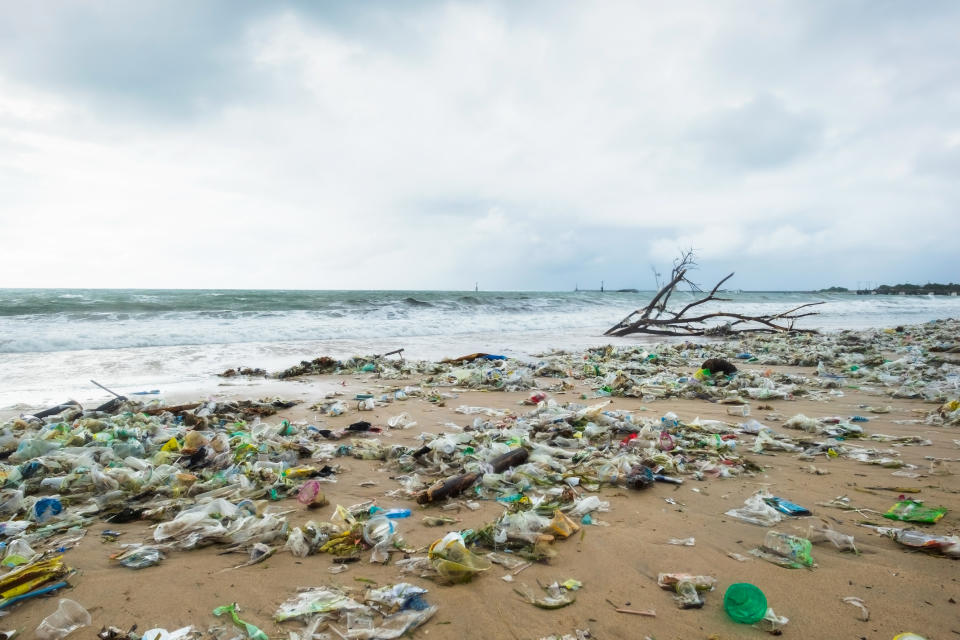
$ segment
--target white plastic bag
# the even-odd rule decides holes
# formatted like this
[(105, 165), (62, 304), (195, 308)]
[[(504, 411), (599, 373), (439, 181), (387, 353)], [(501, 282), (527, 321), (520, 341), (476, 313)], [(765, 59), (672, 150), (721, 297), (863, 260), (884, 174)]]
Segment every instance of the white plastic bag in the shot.
[(724, 514), (749, 523), (767, 527), (773, 526), (782, 520), (781, 514), (772, 507), (763, 502), (765, 497), (773, 497), (769, 494), (764, 492), (758, 492), (745, 501), (744, 507), (727, 511)]

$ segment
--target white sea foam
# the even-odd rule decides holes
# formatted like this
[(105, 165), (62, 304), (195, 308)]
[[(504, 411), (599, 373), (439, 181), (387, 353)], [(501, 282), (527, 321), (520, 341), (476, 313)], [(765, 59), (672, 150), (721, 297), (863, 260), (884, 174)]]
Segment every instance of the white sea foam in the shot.
[[(522, 356), (553, 348), (573, 349), (609, 343), (602, 331), (648, 301), (651, 293), (327, 292), (42, 291), (0, 290), (0, 407), (19, 402), (60, 402), (67, 398), (101, 397), (89, 378), (117, 387), (122, 393), (153, 388), (209, 389), (220, 380), (212, 374), (240, 365), (277, 370), (321, 354), (336, 357), (384, 352), (403, 347), (410, 358), (442, 358), (480, 350)], [(797, 322), (800, 327), (833, 329), (874, 327), (919, 323), (939, 318), (960, 317), (960, 297), (888, 296), (753, 292), (727, 295), (732, 301), (698, 306), (703, 313), (723, 309), (749, 314), (776, 313), (808, 302), (825, 302), (808, 310), (820, 313)], [(692, 298), (679, 292), (673, 301), (680, 305)]]

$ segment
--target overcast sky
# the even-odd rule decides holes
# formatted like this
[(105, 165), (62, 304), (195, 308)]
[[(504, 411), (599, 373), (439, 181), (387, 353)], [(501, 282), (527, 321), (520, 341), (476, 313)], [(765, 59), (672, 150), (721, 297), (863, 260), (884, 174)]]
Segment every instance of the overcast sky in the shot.
[(76, 287), (462, 289), (564, 289), (600, 286), (652, 288), (651, 263), (666, 271), (681, 248), (696, 248), (703, 285), (736, 270), (731, 288), (804, 289), (841, 285), (960, 280), (960, 2), (408, 2), (102, 1), (0, 2), (0, 287)]

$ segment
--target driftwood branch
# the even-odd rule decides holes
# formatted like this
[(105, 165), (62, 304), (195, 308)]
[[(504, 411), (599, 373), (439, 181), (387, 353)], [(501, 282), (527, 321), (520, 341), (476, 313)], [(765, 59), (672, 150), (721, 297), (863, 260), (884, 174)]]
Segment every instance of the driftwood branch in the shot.
[(797, 319), (817, 314), (813, 312), (796, 313), (803, 309), (821, 304), (823, 302), (807, 303), (776, 314), (752, 316), (723, 311), (691, 316), (686, 315), (691, 309), (711, 301), (726, 302), (730, 299), (716, 297), (720, 287), (735, 274), (731, 273), (722, 279), (707, 293), (700, 298), (688, 303), (677, 311), (668, 310), (667, 305), (678, 285), (685, 282), (690, 285), (691, 291), (703, 293), (696, 284), (687, 278), (687, 271), (696, 266), (692, 250), (687, 250), (675, 261), (670, 281), (662, 287), (646, 306), (636, 310), (606, 331), (604, 335), (621, 336), (637, 333), (664, 336), (698, 336), (753, 332), (793, 332), (816, 333), (816, 331), (795, 328), (794, 324)]

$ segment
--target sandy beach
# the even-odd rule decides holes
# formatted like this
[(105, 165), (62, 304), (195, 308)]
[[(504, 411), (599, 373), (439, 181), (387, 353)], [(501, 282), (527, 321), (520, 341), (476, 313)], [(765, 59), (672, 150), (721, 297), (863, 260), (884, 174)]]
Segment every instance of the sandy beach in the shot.
[(60, 0), (52, 3), (0, 2), (0, 316), (0, 639), (75, 640), (757, 640), (773, 635), (808, 640), (960, 640), (960, 254), (948, 239), (960, 236), (960, 73), (960, 2), (511, 2), (507, 1), (313, 2)]
[[(339, 466), (335, 481), (321, 485), (331, 505), (310, 511), (292, 497), (260, 505), (283, 515), (291, 528), (330, 519), (335, 505), (349, 506), (372, 500), (381, 508), (411, 508), (412, 516), (395, 521), (407, 553), (395, 550), (387, 565), (369, 563), (369, 549), (343, 573), (331, 574), (334, 557), (325, 552), (298, 558), (274, 543), (277, 552), (263, 562), (234, 569), (249, 559), (246, 547), (224, 555), (224, 544), (171, 551), (159, 565), (133, 571), (110, 559), (125, 544), (153, 541), (153, 522), (107, 523), (94, 518), (64, 554), (64, 562), (75, 570), (68, 590), (12, 606), (3, 626), (28, 634), (56, 608), (57, 596), (73, 599), (89, 610), (93, 624), (75, 635), (88, 637), (102, 626), (176, 629), (190, 625), (206, 635), (211, 627), (221, 627), (216, 637), (231, 638), (242, 634), (225, 619), (212, 616), (214, 607), (237, 602), (243, 618), (274, 638), (304, 629), (301, 622), (276, 623), (276, 608), (302, 587), (337, 586), (361, 600), (365, 588), (407, 582), (429, 589), (425, 600), (439, 609), (433, 617), (410, 635), (433, 638), (539, 638), (588, 630), (593, 638), (762, 638), (766, 631), (731, 621), (723, 611), (723, 592), (731, 583), (748, 582), (760, 587), (776, 614), (790, 619), (782, 633), (792, 637), (885, 639), (910, 630), (928, 639), (954, 637), (959, 631), (957, 601), (960, 591), (954, 559), (910, 550), (858, 523), (868, 521), (881, 526), (904, 525), (881, 517), (905, 489), (918, 489), (906, 496), (949, 509), (943, 519), (923, 530), (945, 537), (960, 530), (957, 428), (922, 423), (939, 405), (915, 398), (898, 398), (854, 384), (826, 385), (814, 367), (738, 362), (741, 375), (786, 376), (817, 392), (780, 399), (749, 400), (750, 416), (793, 440), (822, 441), (824, 436), (785, 429), (782, 420), (800, 414), (815, 419), (864, 415), (864, 432), (929, 440), (927, 445), (862, 441), (917, 477), (894, 477), (896, 469), (823, 455), (805, 459), (785, 451), (750, 453), (753, 435), (737, 434), (737, 454), (763, 470), (723, 479), (706, 474), (674, 473), (684, 484), (657, 483), (639, 492), (614, 483), (593, 492), (579, 486), (576, 493), (609, 501), (609, 511), (592, 513), (597, 524), (583, 525), (582, 533), (550, 544), (556, 555), (545, 562), (536, 562), (506, 582), (509, 571), (498, 564), (464, 584), (446, 585), (401, 571), (395, 562), (405, 556), (424, 556), (427, 548), (450, 530), (477, 530), (501, 516), (506, 505), (494, 500), (477, 500), (477, 511), (462, 506), (467, 496), (424, 507), (397, 492), (399, 471), (387, 461), (337, 457), (327, 463)], [(415, 450), (425, 442), (420, 434), (462, 433), (477, 417), (456, 412), (458, 407), (483, 407), (504, 412), (491, 420), (503, 427), (539, 408), (525, 403), (532, 391), (486, 391), (459, 385), (428, 386), (444, 376), (423, 374), (385, 379), (375, 372), (306, 376), (284, 381), (223, 379), (216, 401), (278, 396), (300, 404), (263, 419), (270, 424), (313, 425), (335, 431), (363, 419), (383, 431), (357, 436)], [(842, 552), (826, 541), (813, 544), (814, 569), (786, 569), (748, 554), (762, 543), (767, 529), (724, 515), (761, 489), (810, 509), (813, 517), (786, 518), (773, 529), (802, 536), (822, 519), (838, 532), (854, 536), (858, 553)], [(721, 420), (733, 429), (748, 418), (728, 414), (739, 406), (692, 398), (596, 397), (602, 377), (534, 378), (551, 403), (605, 404), (604, 410), (630, 412), (637, 422), (675, 412), (681, 426), (704, 420)], [(657, 583), (658, 574), (677, 572), (714, 576), (718, 582), (701, 609), (681, 609)], [(583, 583), (574, 603), (552, 611), (534, 607), (514, 592), (516, 587), (567, 581), (570, 577)], [(357, 393), (378, 397), (410, 386), (441, 394), (443, 407), (423, 396), (382, 404), (371, 411), (358, 411)], [(341, 416), (324, 416), (316, 405), (334, 391), (349, 409)], [(416, 427), (390, 430), (387, 421), (405, 411)], [(425, 527), (423, 516), (451, 516), (460, 521), (442, 527)], [(869, 610), (869, 620), (861, 621), (861, 611), (841, 599), (859, 597)], [(843, 495), (857, 511), (821, 506)], [(60, 491), (65, 504), (82, 504), (87, 496)], [(655, 611), (655, 617), (619, 613), (615, 608)], [(673, 375), (691, 376), (693, 369), (666, 365)], [(670, 538), (692, 538), (694, 546), (668, 545)], [(49, 540), (35, 544), (34, 550), (51, 552)], [(164, 398), (169, 405), (196, 398)], [(112, 539), (101, 535), (106, 529), (121, 533)], [(576, 353), (569, 362), (592, 357)], [(717, 353), (717, 344), (700, 348)], [(617, 450), (619, 436), (608, 441)], [(345, 619), (334, 625), (345, 631)]]

